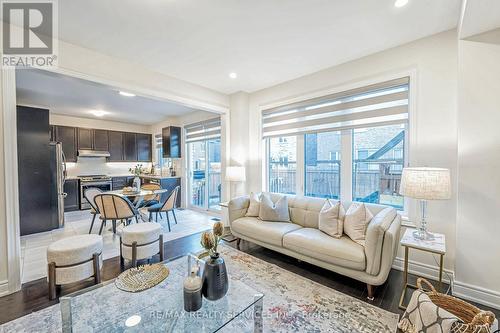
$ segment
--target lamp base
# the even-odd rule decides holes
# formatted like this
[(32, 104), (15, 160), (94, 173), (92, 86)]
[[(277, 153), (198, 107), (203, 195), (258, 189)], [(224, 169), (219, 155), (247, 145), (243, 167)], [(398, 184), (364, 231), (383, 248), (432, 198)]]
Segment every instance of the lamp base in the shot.
[(435, 239), (434, 235), (425, 230), (421, 229), (419, 229), (413, 232), (413, 236), (415, 239), (427, 241), (431, 241)]

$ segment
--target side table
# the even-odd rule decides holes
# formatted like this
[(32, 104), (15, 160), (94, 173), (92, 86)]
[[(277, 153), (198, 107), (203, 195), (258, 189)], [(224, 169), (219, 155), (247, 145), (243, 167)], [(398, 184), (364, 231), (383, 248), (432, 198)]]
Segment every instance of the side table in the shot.
[(434, 237), (434, 240), (420, 240), (413, 237), (413, 229), (408, 228), (405, 232), (400, 242), (401, 245), (405, 248), (404, 271), (404, 279), (403, 288), (399, 304), (400, 309), (404, 310), (407, 308), (403, 304), (406, 293), (408, 288), (417, 289), (417, 287), (408, 283), (409, 248), (410, 248), (427, 252), (432, 254), (436, 254), (440, 256), (439, 275), (439, 284), (438, 291), (442, 292), (442, 281), (444, 265), (444, 256), (446, 252), (446, 248), (445, 235), (443, 234), (433, 233)]

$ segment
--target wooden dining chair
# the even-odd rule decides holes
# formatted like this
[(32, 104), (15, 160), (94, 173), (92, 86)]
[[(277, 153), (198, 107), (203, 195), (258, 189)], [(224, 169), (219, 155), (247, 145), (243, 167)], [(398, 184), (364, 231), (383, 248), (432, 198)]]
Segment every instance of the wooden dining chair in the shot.
[[(150, 194), (152, 195), (148, 195), (143, 198), (143, 203), (140, 207), (149, 207), (153, 205), (158, 204), (160, 201), (160, 194)], [(152, 191), (160, 190), (161, 188), (162, 187), (158, 184), (152, 183), (148, 183), (150, 184), (145, 184), (141, 186), (142, 191), (143, 190)]]
[(112, 220), (113, 229), (113, 233), (116, 233), (116, 221), (121, 220), (125, 225), (130, 219), (135, 218), (137, 224), (139, 223), (138, 218), (139, 212), (127, 198), (117, 194), (103, 193), (95, 196), (94, 201), (100, 215), (100, 219), (102, 220), (99, 235), (101, 234), (104, 226), (108, 220)]
[(153, 220), (152, 219), (152, 215), (154, 212), (156, 215), (155, 221), (158, 222), (158, 214), (162, 212), (166, 213), (167, 220), (169, 232), (171, 231), (169, 215), (167, 213), (172, 212), (174, 219), (176, 225), (177, 221), (175, 211), (178, 193), (180, 189), (180, 186), (176, 186), (167, 199), (164, 203), (159, 203), (148, 208), (149, 214), (149, 221)]
[(84, 192), (84, 198), (87, 200), (91, 207), (91, 211), (90, 212), (93, 216), (91, 224), (89, 231), (89, 234), (91, 234), (92, 230), (97, 214), (99, 214), (98, 209), (95, 204), (94, 199), (96, 195), (103, 193), (99, 188), (87, 188)]

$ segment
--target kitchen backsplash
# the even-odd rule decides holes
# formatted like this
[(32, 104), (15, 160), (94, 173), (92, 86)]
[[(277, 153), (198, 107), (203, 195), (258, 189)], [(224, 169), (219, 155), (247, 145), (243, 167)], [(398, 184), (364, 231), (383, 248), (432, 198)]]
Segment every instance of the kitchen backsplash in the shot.
[(77, 163), (67, 163), (67, 169), (68, 177), (74, 177), (82, 175), (111, 175), (109, 176), (118, 175), (127, 175), (131, 174), (128, 169), (134, 167), (138, 164), (142, 164), (144, 168), (151, 169), (151, 163), (147, 162), (106, 162), (106, 158), (79, 158)]

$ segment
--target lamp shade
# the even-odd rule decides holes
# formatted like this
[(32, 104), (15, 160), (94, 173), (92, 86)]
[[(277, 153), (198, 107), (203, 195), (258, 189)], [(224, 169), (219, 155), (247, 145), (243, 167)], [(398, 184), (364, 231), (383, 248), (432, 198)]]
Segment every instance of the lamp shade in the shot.
[(399, 193), (404, 196), (424, 200), (441, 200), (450, 199), (451, 195), (451, 190), (450, 169), (441, 168), (417, 167), (403, 168)]
[(245, 167), (237, 166), (231, 166), (226, 168), (226, 181), (237, 182), (242, 182), (246, 181), (246, 176)]

